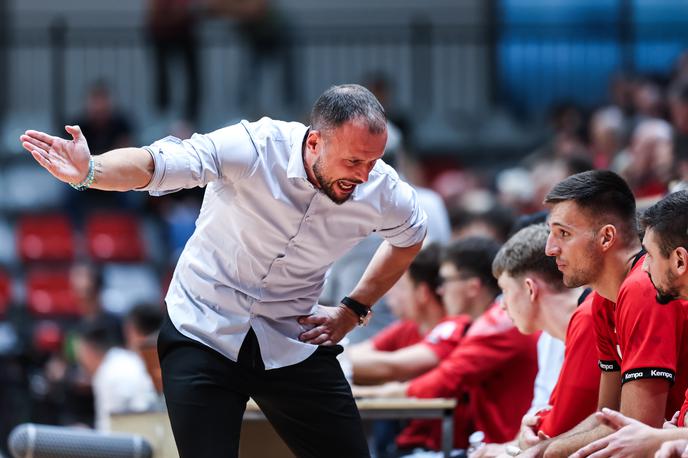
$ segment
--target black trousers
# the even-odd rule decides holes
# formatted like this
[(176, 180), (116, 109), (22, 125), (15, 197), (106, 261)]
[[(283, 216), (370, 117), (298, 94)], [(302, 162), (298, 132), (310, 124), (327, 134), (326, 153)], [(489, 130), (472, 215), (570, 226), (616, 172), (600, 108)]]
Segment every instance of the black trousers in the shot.
[(238, 456), (241, 422), (248, 398), (252, 397), (283, 440), (297, 457), (336, 457), (347, 458), (370, 457), (358, 410), (336, 356), (342, 351), (340, 346), (320, 347), (306, 360), (298, 364), (278, 369), (264, 370), (257, 338), (251, 328), (240, 349), (238, 362), (234, 362), (208, 347), (182, 335), (166, 316), (159, 335), (158, 344), (166, 403), (176, 444), (181, 458), (221, 458)]

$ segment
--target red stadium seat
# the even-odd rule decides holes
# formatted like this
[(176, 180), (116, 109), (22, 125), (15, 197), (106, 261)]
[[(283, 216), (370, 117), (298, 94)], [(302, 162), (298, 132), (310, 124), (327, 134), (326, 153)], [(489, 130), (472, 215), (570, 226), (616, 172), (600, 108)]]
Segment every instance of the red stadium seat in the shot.
[(76, 300), (71, 288), (68, 269), (52, 270), (40, 269), (36, 269), (29, 272), (26, 279), (27, 306), (30, 312), (37, 316), (55, 316), (74, 317), (79, 316), (81, 312), (77, 305)]
[(67, 217), (63, 215), (29, 215), (21, 217), (17, 226), (17, 243), (19, 255), (24, 262), (41, 261), (71, 261), (74, 257), (74, 231), (71, 223)]
[(36, 324), (33, 331), (33, 345), (35, 349), (42, 353), (56, 353), (61, 350), (64, 338), (64, 334), (59, 324), (53, 321), (45, 320)]
[(0, 316), (4, 316), (11, 302), (12, 295), (11, 284), (11, 280), (9, 276), (4, 272), (0, 270)]
[(97, 213), (88, 218), (85, 230), (89, 254), (94, 260), (104, 262), (136, 262), (144, 260), (145, 254), (138, 220), (134, 215), (114, 213)]

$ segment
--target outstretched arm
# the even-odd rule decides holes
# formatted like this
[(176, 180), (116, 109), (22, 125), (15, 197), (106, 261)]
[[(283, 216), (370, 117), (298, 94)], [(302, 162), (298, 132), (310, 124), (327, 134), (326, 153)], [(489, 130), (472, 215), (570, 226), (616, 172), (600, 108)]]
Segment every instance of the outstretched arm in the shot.
[(91, 187), (95, 189), (117, 191), (126, 191), (143, 187), (149, 183), (153, 175), (154, 167), (154, 162), (149, 152), (142, 148), (125, 148), (113, 150), (98, 156), (91, 156), (86, 139), (78, 126), (65, 126), (65, 130), (72, 136), (72, 140), (64, 139), (38, 131), (30, 130), (20, 137), (23, 147), (30, 152), (36, 161), (58, 179), (66, 183), (81, 183), (88, 177), (91, 159), (93, 159), (94, 175)]

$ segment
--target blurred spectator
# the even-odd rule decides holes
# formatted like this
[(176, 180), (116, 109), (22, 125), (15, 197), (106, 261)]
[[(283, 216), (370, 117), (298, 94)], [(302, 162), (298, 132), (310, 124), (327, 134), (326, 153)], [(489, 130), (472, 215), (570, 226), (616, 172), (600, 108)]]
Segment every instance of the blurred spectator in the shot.
[(274, 74), (263, 68), (268, 64), (278, 62), (281, 68), (281, 86), (278, 91), (284, 103), (291, 107), (299, 98), (298, 87), (295, 72), (296, 66), (292, 55), (290, 31), (287, 19), (271, 0), (208, 0), (211, 10), (237, 22), (237, 30), (245, 48), (242, 62), (239, 66), (239, 86), (238, 95), (240, 106), (251, 113), (261, 111), (259, 98), (264, 91), (261, 87), (267, 75)]
[(486, 211), (478, 212), (473, 212), (465, 210), (461, 208), (454, 208), (450, 214), (450, 218), (452, 229), (452, 239), (455, 240), (472, 236), (479, 236), (488, 237), (500, 242), (504, 242), (511, 230), (514, 220), (514, 214), (511, 209), (500, 205), (495, 205)]
[(149, 345), (150, 342), (155, 340), (163, 320), (163, 313), (160, 306), (151, 304), (140, 304), (133, 307), (127, 314), (124, 321), (124, 331), (126, 344), (126, 348), (132, 351), (137, 352)]
[[(62, 351), (56, 350), (50, 353), (43, 371), (43, 376), (47, 384), (45, 402), (57, 404), (60, 410), (55, 421), (62, 424), (70, 424), (92, 425), (94, 412), (94, 401), (89, 379), (76, 363), (75, 333), (72, 327), (65, 323), (66, 328), (64, 341), (61, 342)], [(110, 345), (123, 345), (122, 321), (115, 315), (103, 310), (100, 299), (103, 283), (102, 271), (98, 266), (83, 262), (72, 265), (69, 273), (71, 290), (81, 313), (79, 326), (96, 326), (104, 330)], [(62, 329), (58, 327), (58, 331), (62, 334)]]
[(86, 323), (78, 330), (77, 353), (79, 364), (91, 378), (95, 405), (95, 428), (102, 431), (108, 431), (110, 427), (109, 416), (114, 413), (145, 411), (155, 406), (157, 398), (152, 382), (141, 360), (135, 353), (112, 345), (107, 328), (97, 323)]
[(634, 92), (634, 81), (631, 75), (621, 73), (617, 73), (611, 78), (609, 88), (612, 104), (621, 110), (625, 120), (630, 119), (634, 114), (633, 94)]
[[(132, 123), (128, 117), (116, 107), (110, 88), (104, 80), (98, 80), (91, 85), (88, 91), (85, 108), (74, 123), (68, 123), (79, 125), (83, 134), (88, 136), (88, 144), (93, 154), (100, 154), (113, 149), (129, 146), (134, 141)], [(67, 211), (77, 219), (81, 219), (89, 210), (105, 207), (115, 207), (130, 206), (130, 200), (140, 200), (141, 196), (136, 196), (132, 193), (118, 195), (118, 194), (95, 190), (91, 190), (87, 193), (82, 193), (69, 189), (66, 205)]]
[[(184, 105), (184, 117), (196, 125), (198, 120), (200, 97), (200, 71), (198, 61), (198, 50), (196, 32), (197, 19), (194, 6), (194, 0), (148, 0), (148, 26), (154, 53), (154, 79), (156, 108), (161, 112), (169, 109), (173, 91), (170, 76), (175, 58), (179, 57), (183, 65), (185, 75), (186, 89)], [(84, 133), (91, 143), (90, 133), (84, 130)]]
[(531, 164), (530, 169), (530, 182), (533, 188), (532, 199), (529, 206), (531, 211), (538, 211), (543, 209), (543, 201), (545, 196), (554, 185), (565, 178), (571, 175), (593, 169), (593, 164), (588, 156), (579, 156), (577, 155), (564, 158), (541, 159)]
[(109, 338), (114, 345), (123, 345), (124, 341), (122, 322), (118, 316), (103, 309), (101, 301), (101, 295), (104, 283), (103, 272), (100, 266), (84, 262), (73, 264), (70, 270), (70, 284), (79, 309), (82, 313), (81, 320), (88, 323), (99, 323), (107, 330)]
[(683, 177), (688, 176), (688, 170), (684, 172), (685, 165), (688, 161), (688, 79), (681, 79), (674, 82), (669, 91), (669, 104), (672, 124), (674, 129), (673, 144), (674, 142), (674, 153), (677, 161), (680, 165), (680, 172)]
[(621, 109), (615, 106), (610, 106), (597, 110), (593, 115), (590, 122), (590, 148), (593, 160), (594, 167), (600, 169), (605, 169), (609, 167), (618, 153), (623, 149), (625, 137), (625, 126), (623, 113)]
[(637, 125), (644, 120), (658, 118), (666, 118), (666, 110), (664, 102), (664, 96), (662, 87), (656, 82), (649, 78), (638, 78), (634, 86), (633, 95), (633, 102), (635, 110), (634, 124)]
[(552, 132), (550, 140), (530, 154), (535, 158), (567, 157), (578, 155), (585, 154), (586, 150), (585, 145), (583, 140), (586, 136), (586, 131), (585, 116), (582, 110), (573, 103), (564, 102), (552, 107), (549, 116), (549, 122)]
[(673, 133), (671, 125), (666, 121), (659, 119), (646, 119), (638, 124), (634, 130), (629, 148), (618, 156), (612, 168), (617, 171), (625, 178), (635, 195), (638, 199), (662, 196), (667, 190), (667, 186), (673, 175), (673, 154), (672, 147)]
[(157, 350), (157, 336), (163, 321), (163, 312), (159, 305), (147, 304), (140, 304), (133, 307), (128, 313), (125, 319), (124, 328), (127, 349), (137, 353), (142, 359), (148, 373), (151, 378), (158, 393), (162, 393), (162, 381), (161, 370)]
[(671, 81), (677, 81), (684, 80), (688, 79), (688, 51), (683, 50), (680, 54), (675, 60), (673, 69), (671, 73)]
[(406, 114), (403, 113), (393, 99), (394, 91), (394, 86), (388, 75), (380, 72), (368, 75), (365, 79), (366, 83), (364, 84), (377, 98), (385, 109), (388, 121), (392, 123), (400, 132), (402, 137), (408, 142), (413, 142), (413, 138), (412, 123)]
[(85, 110), (82, 114), (78, 116), (75, 124), (79, 125), (83, 133), (88, 139), (90, 149), (93, 154), (101, 154), (112, 149), (129, 146), (133, 143), (133, 131), (131, 121), (120, 111), (115, 106), (110, 88), (104, 80), (98, 80), (91, 85), (87, 94)]

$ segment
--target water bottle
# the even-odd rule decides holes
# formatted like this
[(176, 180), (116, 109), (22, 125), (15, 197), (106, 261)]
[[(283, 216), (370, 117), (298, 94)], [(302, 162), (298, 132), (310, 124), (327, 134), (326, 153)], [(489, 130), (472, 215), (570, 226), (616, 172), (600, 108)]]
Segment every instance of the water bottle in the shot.
[(485, 437), (484, 432), (480, 431), (474, 431), (469, 437), (469, 446), (467, 450), (467, 454), (469, 458), (472, 457), (470, 456), (485, 445), (484, 441)]

